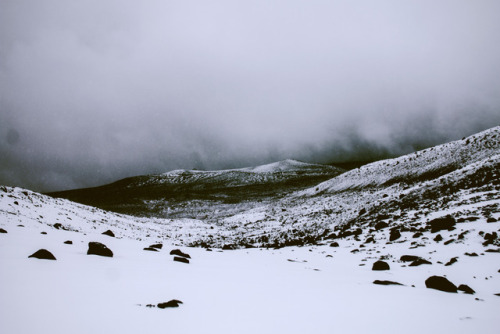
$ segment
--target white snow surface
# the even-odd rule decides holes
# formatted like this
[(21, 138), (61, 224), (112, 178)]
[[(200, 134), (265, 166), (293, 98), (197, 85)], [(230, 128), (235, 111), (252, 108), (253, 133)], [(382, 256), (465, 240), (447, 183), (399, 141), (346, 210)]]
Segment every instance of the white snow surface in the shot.
[[(410, 232), (403, 232), (402, 240), (386, 244), (387, 230), (376, 235), (377, 243), (361, 248), (353, 238), (342, 239), (338, 248), (321, 245), (275, 249), (244, 249), (227, 251), (180, 247), (192, 257), (189, 264), (174, 262), (170, 252), (181, 238), (208, 230), (198, 222), (186, 221), (186, 228), (178, 228), (175, 236), (169, 221), (148, 221), (111, 213), (17, 188), (1, 187), (0, 226), (8, 232), (0, 235), (0, 333), (139, 333), (156, 332), (179, 333), (405, 333), (497, 333), (500, 297), (493, 294), (500, 293), (500, 253), (485, 253), (477, 231), (491, 232), (499, 230), (499, 223), (486, 223), (485, 218), (458, 225), (458, 232), (441, 231), (445, 241), (463, 230), (470, 230), (469, 236), (463, 242), (448, 244), (429, 242), (424, 246), (410, 249), (412, 238)], [(475, 295), (447, 293), (426, 288), (424, 282), (430, 275), (445, 275), (455, 284), (467, 284), (476, 291)], [(86, 255), (89, 241), (103, 242), (114, 252), (114, 258)], [(409, 267), (398, 259), (403, 254), (417, 255), (432, 261), (432, 265)], [(56, 261), (34, 259), (27, 257), (42, 247), (55, 254)], [(180, 307), (163, 309), (147, 307), (173, 299), (182, 300)], [(392, 270), (379, 272), (371, 270), (372, 263), (384, 257)], [(405, 286), (381, 286), (372, 284), (375, 279), (397, 281)], [(161, 252), (143, 251), (144, 247), (156, 242), (164, 243)], [(108, 228), (117, 234), (115, 238), (100, 234)], [(459, 261), (451, 266), (442, 265), (456, 255)], [(59, 221), (67, 230), (57, 229), (52, 225)], [(464, 252), (478, 252), (478, 257), (464, 256)], [(67, 240), (73, 240), (72, 246), (63, 243)], [(500, 218), (498, 211), (493, 217)]]

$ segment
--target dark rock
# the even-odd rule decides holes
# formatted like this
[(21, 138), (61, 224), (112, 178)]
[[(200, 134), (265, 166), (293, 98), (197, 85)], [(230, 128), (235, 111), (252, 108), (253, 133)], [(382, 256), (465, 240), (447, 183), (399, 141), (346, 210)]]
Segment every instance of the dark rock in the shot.
[(170, 255), (175, 255), (186, 258), (190, 259), (191, 258), (189, 254), (184, 253), (179, 249), (175, 249), (170, 252)]
[(409, 255), (404, 255), (400, 257), (400, 261), (406, 262), (410, 262), (414, 261), (418, 259), (420, 259), (420, 257), (419, 256)]
[(175, 256), (174, 257), (173, 261), (174, 260), (175, 261), (189, 264), (189, 260), (187, 258)]
[(57, 229), (61, 229), (63, 227), (61, 223), (57, 223), (52, 226)]
[(458, 260), (458, 258), (456, 257), (452, 258), (445, 264), (445, 266), (449, 266), (457, 262)]
[(113, 257), (113, 252), (103, 244), (98, 242), (89, 242), (88, 246), (89, 246), (87, 253), (87, 255), (95, 255), (107, 257)]
[(459, 285), (457, 289), (460, 291), (462, 291), (467, 294), (475, 294), (475, 291), (467, 285), (463, 284)]
[(432, 264), (432, 263), (422, 258), (418, 258), (418, 259), (412, 262), (409, 266), (419, 266), (425, 264), (433, 265)]
[(50, 252), (45, 249), (40, 249), (28, 257), (29, 258), (45, 259), (50, 260), (56, 260), (55, 256)]
[(465, 218), (465, 221), (467, 221), (471, 222), (476, 221), (480, 219), (481, 218), (477, 217), (471, 216), (473, 217), (469, 217)]
[(161, 309), (170, 308), (172, 308), (179, 307), (179, 304), (183, 304), (183, 302), (179, 300), (174, 300), (176, 299), (163, 303), (161, 303), (157, 304), (157, 307)]
[(0, 229), (0, 233), (8, 233), (5, 229), (1, 228)]
[(414, 238), (418, 238), (423, 236), (423, 233), (422, 232), (418, 232), (416, 233), (411, 237)]
[(70, 240), (68, 240), (63, 243), (65, 244), (69, 244), (70, 245), (74, 243)]
[(437, 242), (442, 241), (443, 239), (443, 237), (439, 234), (437, 235), (436, 236), (433, 240)]
[(495, 217), (490, 217), (487, 219), (487, 223), (493, 223), (497, 222), (497, 219), (493, 218)]
[[(223, 246), (222, 249), (225, 250), (234, 250), (235, 248), (233, 245), (227, 244)], [(280, 248), (282, 247), (278, 247), (276, 248)]]
[(457, 293), (457, 287), (451, 282), (446, 278), (441, 276), (430, 276), (425, 282), (426, 287), (429, 288), (447, 292)]
[(106, 235), (111, 237), (115, 237), (115, 234), (110, 230), (108, 230), (104, 232), (101, 234)]
[(444, 245), (447, 245), (454, 242), (456, 240), (454, 239), (449, 239), (451, 240), (446, 240), (448, 241), (444, 242)]
[(404, 285), (402, 284), (397, 282), (386, 280), (376, 280), (372, 283), (374, 284), (381, 285)]
[(469, 253), (467, 251), (464, 255), (473, 257), (477, 257), (478, 255), (478, 254), (474, 252), (473, 253)]
[(380, 261), (380, 260), (374, 263), (372, 267), (372, 270), (377, 271), (390, 270), (390, 267), (388, 263), (384, 261)]
[(47, 232), (44, 231), (39, 234), (46, 235), (47, 235)]
[(492, 253), (500, 253), (500, 249), (489, 249), (485, 250), (485, 252)]
[(337, 242), (332, 242), (330, 245), (330, 247), (339, 247), (339, 243)]
[(365, 243), (375, 243), (375, 240), (373, 236), (371, 236), (365, 240)]
[(380, 229), (387, 228), (389, 226), (388, 223), (381, 221), (383, 222), (378, 222), (375, 226), (374, 228), (377, 230), (382, 230)]
[(147, 247), (142, 250), (149, 251), (157, 252), (159, 251), (155, 248), (149, 247)]
[(164, 244), (159, 243), (161, 244), (154, 244), (149, 246), (149, 248), (162, 249), (163, 245)]
[(395, 230), (391, 230), (390, 233), (389, 241), (394, 241), (400, 238), (401, 236), (401, 232), (400, 234), (399, 230), (393, 229)]
[(447, 217), (442, 217), (434, 219), (428, 222), (427, 224), (431, 229), (432, 234), (441, 230), (453, 230), (455, 225), (456, 225), (456, 221), (453, 217), (449, 216), (445, 216)]

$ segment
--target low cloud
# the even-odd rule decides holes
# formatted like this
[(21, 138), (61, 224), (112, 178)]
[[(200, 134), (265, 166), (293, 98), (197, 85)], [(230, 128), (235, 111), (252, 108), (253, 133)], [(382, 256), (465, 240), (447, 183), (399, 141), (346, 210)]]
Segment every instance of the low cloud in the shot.
[(46, 191), (99, 185), (132, 175), (162, 172), (178, 168), (216, 169), (248, 166), (289, 158), (321, 163), (376, 159), (394, 156), (462, 137), (500, 124), (500, 4), (496, 1), (382, 1), (375, 4), (371, 1), (253, 1), (244, 4), (232, 1), (153, 1), (142, 4), (131, 1), (10, 1), (0, 3), (0, 183)]

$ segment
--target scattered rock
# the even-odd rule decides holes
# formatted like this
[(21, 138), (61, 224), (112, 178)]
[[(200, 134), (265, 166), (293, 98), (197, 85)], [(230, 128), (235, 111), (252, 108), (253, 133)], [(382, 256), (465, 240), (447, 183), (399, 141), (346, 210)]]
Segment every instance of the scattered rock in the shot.
[(337, 242), (332, 242), (330, 245), (330, 247), (339, 247), (339, 243)]
[(444, 245), (447, 245), (454, 242), (456, 240), (454, 239), (449, 239), (451, 240), (446, 240), (448, 241), (444, 242)]
[(65, 244), (69, 244), (70, 245), (74, 243), (70, 240), (68, 240), (63, 243)]
[(439, 234), (437, 235), (436, 236), (433, 240), (437, 242), (442, 241), (443, 239), (443, 237)]
[(390, 231), (390, 234), (389, 241), (394, 241), (400, 238), (401, 236), (401, 234), (398, 229), (394, 229)]
[(52, 253), (45, 249), (40, 249), (28, 257), (29, 258), (45, 259), (50, 260), (56, 260), (55, 256)]
[(475, 291), (467, 285), (463, 284), (459, 285), (457, 289), (460, 291), (462, 291), (467, 294), (475, 294)]
[(155, 248), (149, 247), (147, 247), (142, 250), (149, 251), (157, 252), (159, 251)]
[(173, 260), (175, 261), (189, 264), (189, 260), (187, 258), (176, 256), (175, 255)]
[(453, 217), (449, 216), (445, 216), (447, 217), (442, 217), (434, 219), (428, 222), (427, 224), (431, 229), (431, 233), (433, 233), (437, 232), (441, 230), (453, 230), (455, 225), (456, 225), (456, 221)]
[(420, 259), (420, 257), (419, 256), (409, 255), (404, 255), (400, 257), (400, 261), (405, 262), (410, 262), (414, 261), (418, 259)]
[(176, 299), (163, 303), (161, 303), (157, 304), (157, 307), (161, 309), (170, 308), (172, 308), (179, 307), (179, 304), (183, 304), (183, 302), (179, 300), (174, 300)]
[(111, 237), (115, 237), (115, 234), (110, 230), (108, 230), (104, 232), (101, 234), (106, 235)]
[(374, 263), (372, 267), (372, 270), (377, 271), (390, 270), (390, 267), (388, 263), (384, 261), (380, 261), (380, 260)]
[(477, 257), (478, 255), (478, 254), (474, 252), (473, 253), (469, 253), (468, 252), (464, 253), (464, 255), (472, 257)]
[(451, 282), (446, 278), (441, 276), (430, 276), (425, 282), (426, 287), (429, 288), (447, 292), (457, 293), (457, 287)]
[(458, 261), (458, 257), (453, 257), (455, 258), (451, 258), (445, 265), (445, 266), (449, 266), (457, 262)]
[(387, 228), (389, 226), (388, 223), (381, 221), (383, 222), (379, 222), (373, 227), (377, 230), (382, 230), (380, 229)]
[(411, 266), (419, 266), (425, 264), (433, 265), (432, 264), (431, 262), (426, 260), (422, 258), (418, 258), (418, 259), (414, 261), (410, 264), (408, 265)]
[(175, 249), (170, 252), (170, 255), (175, 255), (189, 259), (191, 258), (189, 254), (185, 253), (184, 253), (179, 249)]
[(0, 229), (0, 233), (8, 233), (5, 229), (1, 228)]
[(372, 283), (374, 284), (381, 285), (400, 285), (402, 286), (403, 284), (397, 282), (386, 280), (376, 280)]
[(162, 249), (163, 245), (164, 244), (158, 243), (160, 244), (154, 244), (149, 246), (149, 248)]
[(105, 245), (101, 243), (97, 242), (89, 242), (88, 246), (89, 246), (87, 253), (87, 255), (95, 255), (107, 257), (113, 257), (113, 252)]

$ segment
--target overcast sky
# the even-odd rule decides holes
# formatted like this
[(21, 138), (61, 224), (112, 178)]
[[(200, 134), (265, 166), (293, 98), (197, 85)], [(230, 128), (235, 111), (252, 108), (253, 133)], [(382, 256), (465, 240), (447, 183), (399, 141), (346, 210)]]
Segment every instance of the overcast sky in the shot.
[(500, 1), (462, 0), (438, 1), (304, 0), (229, 0), (127, 1), (121, 0), (51, 1), (0, 0), (0, 184), (22, 186), (41, 192), (99, 185), (128, 176), (162, 172), (179, 168), (217, 169), (249, 166), (290, 158), (319, 163), (372, 159), (398, 155), (459, 138), (500, 124)]

